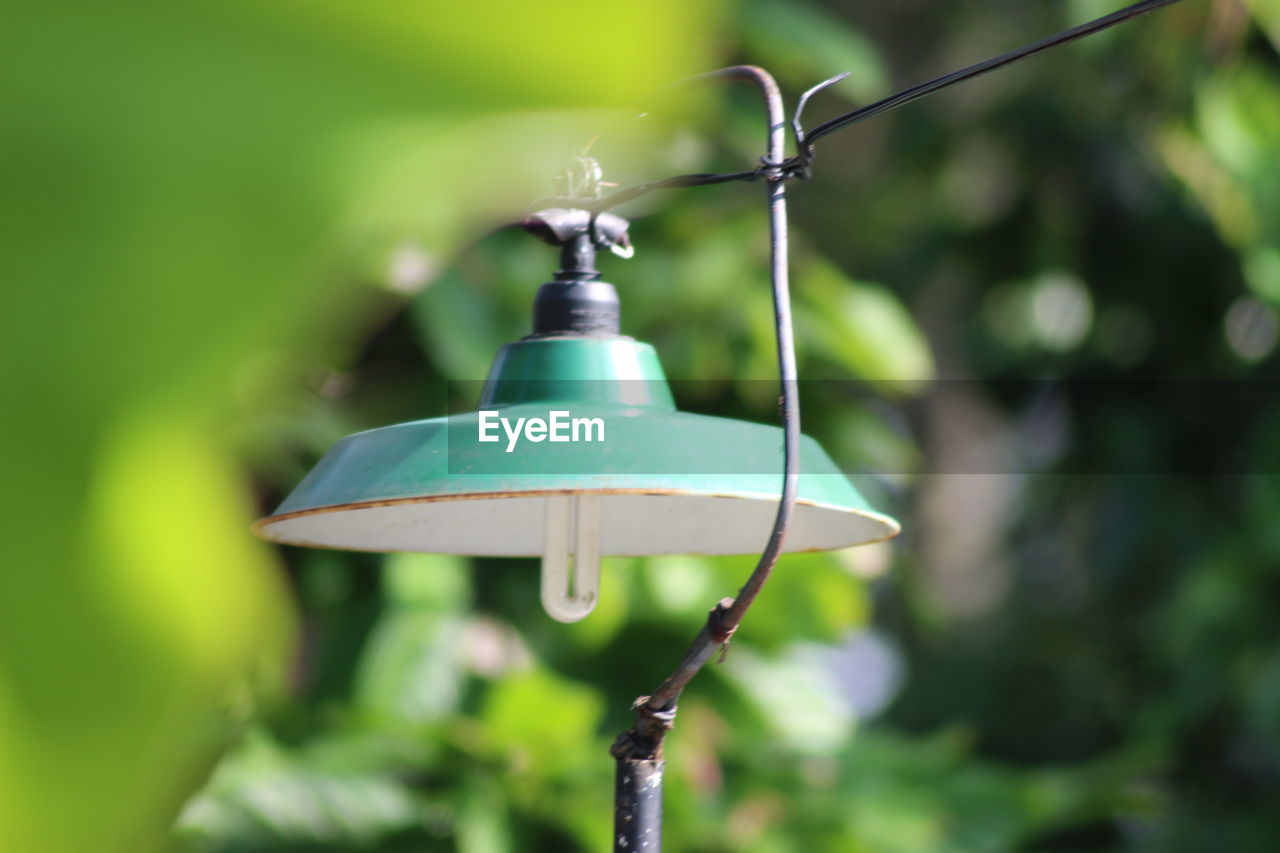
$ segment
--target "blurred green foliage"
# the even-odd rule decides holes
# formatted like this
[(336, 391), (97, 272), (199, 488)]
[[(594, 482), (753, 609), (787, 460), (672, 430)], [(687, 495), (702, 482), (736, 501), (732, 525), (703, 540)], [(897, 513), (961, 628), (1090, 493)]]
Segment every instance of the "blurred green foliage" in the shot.
[[(368, 330), (370, 299), (359, 297), (354, 260), (410, 231), (443, 256), (477, 228), (509, 216), (538, 192), (582, 134), (573, 119), (546, 110), (622, 107), (649, 90), (655, 78), (705, 68), (704, 36), (718, 14), (716, 5), (559, 3), (550, 9), (530, 3), (142, 2), (26, 4), (6, 10), (0, 27), (3, 196), (0, 255), (3, 259), (3, 438), (6, 445), (3, 566), (0, 582), (0, 849), (21, 853), (153, 849), (251, 709), (252, 694), (278, 692), (299, 624), (275, 555), (246, 535), (252, 499), (232, 453), (241, 433), (271, 428), (259, 417), (262, 395), (296, 384), (296, 367), (336, 359)], [(363, 796), (376, 798), (388, 785), (375, 779)], [(304, 428), (324, 434), (324, 414)]]
[[(667, 674), (713, 602), (737, 589), (751, 559), (607, 560), (598, 610), (567, 628), (541, 614), (533, 562), (267, 549), (246, 532), (336, 438), (358, 429), (438, 414), (485, 372), (497, 347), (526, 333), (531, 293), (555, 266), (552, 251), (513, 231), (488, 232), (552, 189), (549, 177), (591, 139), (609, 178), (622, 183), (751, 163), (760, 155), (760, 110), (748, 86), (672, 95), (642, 122), (624, 110), (666, 80), (736, 61), (767, 64), (791, 94), (843, 69), (854, 75), (811, 105), (810, 121), (1113, 8), (1099, 1), (857, 5), (843, 2), (356, 4), (351, 3), (60, 4), (12, 9), (1, 29), (3, 117), (3, 437), (8, 442), (0, 603), (0, 851), (507, 851), (608, 849), (612, 789), (607, 746), (634, 698)], [(1280, 844), (1280, 401), (1273, 399), (1280, 302), (1280, 5), (1218, 1), (1176, 7), (829, 138), (818, 151), (817, 180), (793, 188), (794, 285), (802, 377), (867, 382), (870, 399), (837, 382), (806, 385), (804, 424), (905, 527), (895, 545), (786, 558), (721, 665), (709, 667), (688, 693), (668, 748), (668, 848), (691, 851), (1272, 851)], [(605, 267), (624, 299), (624, 331), (653, 344), (695, 411), (772, 421), (772, 333), (760, 186), (742, 185), (656, 195), (632, 206), (637, 257)], [(1072, 409), (1044, 390), (1067, 380), (1170, 381), (1191, 378), (1252, 382), (1259, 399), (1249, 416), (1181, 421), (1119, 395)], [(1120, 475), (1136, 458), (1163, 475)], [(1227, 450), (1250, 464), (1218, 465)]]

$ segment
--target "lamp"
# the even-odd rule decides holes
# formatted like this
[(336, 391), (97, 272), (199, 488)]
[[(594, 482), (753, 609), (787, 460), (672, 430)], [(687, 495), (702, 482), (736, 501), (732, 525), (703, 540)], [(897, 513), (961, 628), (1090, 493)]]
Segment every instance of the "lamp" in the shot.
[[(721, 599), (671, 675), (632, 705), (636, 720), (609, 748), (616, 762), (614, 852), (661, 851), (663, 743), (675, 720), (679, 698), (690, 680), (731, 638), (775, 566), (780, 551), (836, 549), (892, 537), (900, 529), (894, 520), (872, 510), (813, 440), (800, 436), (787, 264), (785, 182), (810, 177), (815, 143), (830, 133), (991, 71), (1178, 1), (1140, 0), (1129, 7), (847, 112), (806, 131), (800, 117), (808, 98), (846, 75), (830, 78), (802, 94), (790, 123), (797, 153), (785, 158), (783, 101), (773, 78), (760, 67), (737, 66), (701, 77), (753, 80), (765, 99), (769, 148), (757, 167), (748, 171), (683, 175), (629, 187), (601, 200), (598, 168), (589, 171), (583, 194), (570, 185), (566, 198), (587, 200), (588, 210), (549, 209), (527, 219), (525, 228), (562, 249), (562, 268), (534, 299), (534, 334), (499, 351), (474, 414), (402, 424), (348, 436), (332, 448), (274, 514), (255, 525), (263, 537), (286, 543), (381, 551), (402, 550), (505, 556), (542, 556), (542, 600), (550, 616), (573, 622), (589, 613), (597, 598), (600, 555), (761, 553), (737, 597)], [(629, 255), (625, 221), (605, 211), (653, 190), (765, 180), (770, 218), (770, 265), (784, 429), (677, 412), (653, 348), (620, 335), (617, 293), (593, 268), (597, 247)], [(491, 433), (496, 421), (510, 443)], [(513, 453), (521, 436), (528, 442), (520, 454)]]
[[(548, 615), (566, 623), (586, 617), (598, 599), (599, 560), (603, 555), (758, 554), (766, 543), (778, 502), (783, 459), (783, 431), (777, 427), (678, 411), (653, 347), (619, 334), (619, 302), (614, 286), (600, 280), (593, 261), (598, 247), (629, 256), (625, 220), (611, 214), (553, 208), (525, 220), (526, 229), (561, 249), (561, 268), (534, 298), (534, 333), (500, 349), (483, 388), (477, 412), (399, 424), (349, 435), (331, 448), (273, 514), (254, 525), (259, 536), (281, 543), (369, 551), (402, 551), (542, 558), (541, 598)], [(873, 510), (817, 443), (806, 437), (801, 441), (799, 489), (786, 551), (832, 550), (896, 536), (898, 523)]]

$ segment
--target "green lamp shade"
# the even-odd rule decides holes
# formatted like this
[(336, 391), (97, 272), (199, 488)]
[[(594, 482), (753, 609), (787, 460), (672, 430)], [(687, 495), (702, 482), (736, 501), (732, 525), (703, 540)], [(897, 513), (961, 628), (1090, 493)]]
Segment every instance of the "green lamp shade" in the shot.
[[(595, 496), (592, 523), (601, 555), (750, 554), (763, 549), (777, 508), (782, 472), (782, 430), (776, 427), (676, 411), (652, 347), (627, 338), (564, 338), (529, 339), (503, 348), (491, 372), (477, 413), (404, 423), (354, 434), (337, 443), (270, 517), (255, 525), (261, 537), (284, 543), (356, 550), (446, 553), (482, 556), (544, 556), (548, 546), (548, 517), (559, 511), (560, 498)], [(836, 549), (887, 539), (900, 531), (894, 519), (873, 510), (812, 438), (802, 438), (797, 507), (785, 547), (788, 552)], [(560, 429), (519, 433), (513, 444), (510, 426), (558, 420)], [(483, 416), (489, 440), (480, 440)]]
[[(400, 424), (355, 434), (337, 443), (275, 512), (255, 527), (261, 537), (289, 544), (358, 550), (445, 553), (481, 556), (542, 557), (541, 600), (549, 616), (567, 623), (586, 617), (597, 601), (602, 555), (745, 554), (763, 550), (777, 510), (783, 461), (783, 430), (763, 425), (678, 412), (652, 347), (623, 337), (540, 337), (502, 348), (483, 390), (478, 412)], [(798, 500), (784, 548), (790, 551), (836, 549), (888, 538), (899, 532), (897, 522), (872, 510), (816, 443), (802, 438)]]

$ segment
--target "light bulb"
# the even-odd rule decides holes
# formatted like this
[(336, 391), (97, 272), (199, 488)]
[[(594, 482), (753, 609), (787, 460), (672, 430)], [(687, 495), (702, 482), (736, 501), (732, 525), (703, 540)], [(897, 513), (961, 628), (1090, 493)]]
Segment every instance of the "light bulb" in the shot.
[(591, 494), (568, 496), (550, 496), (546, 498), (545, 530), (541, 576), (541, 600), (548, 615), (560, 622), (577, 622), (591, 612), (598, 598), (600, 566), (600, 550), (599, 497)]

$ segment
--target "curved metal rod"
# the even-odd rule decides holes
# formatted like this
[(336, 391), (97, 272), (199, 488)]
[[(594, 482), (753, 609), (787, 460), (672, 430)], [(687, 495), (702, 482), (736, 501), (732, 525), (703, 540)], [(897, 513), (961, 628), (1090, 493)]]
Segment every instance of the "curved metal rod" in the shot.
[(775, 318), (776, 344), (781, 387), (781, 410), (784, 434), (784, 464), (782, 490), (771, 534), (753, 572), (734, 599), (724, 599), (715, 607), (676, 670), (651, 694), (636, 701), (637, 720), (633, 727), (619, 736), (612, 750), (617, 759), (655, 759), (660, 755), (662, 739), (674, 720), (675, 707), (682, 690), (716, 651), (727, 643), (777, 563), (792, 516), (798, 489), (800, 426), (797, 375), (790, 304), (785, 177), (780, 167), (785, 155), (786, 123), (781, 95), (774, 79), (765, 70), (752, 66), (736, 66), (700, 76), (695, 80), (722, 77), (750, 80), (758, 86), (766, 103), (767, 152), (763, 173), (768, 182), (768, 205), (770, 225), (770, 265)]

